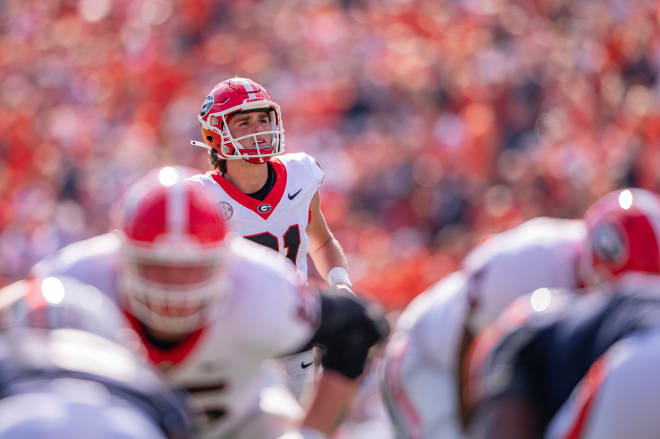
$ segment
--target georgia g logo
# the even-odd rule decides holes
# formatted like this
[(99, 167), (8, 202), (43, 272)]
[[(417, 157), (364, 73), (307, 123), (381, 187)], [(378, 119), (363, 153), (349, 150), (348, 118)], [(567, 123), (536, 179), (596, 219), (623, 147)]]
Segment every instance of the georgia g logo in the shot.
[(610, 263), (618, 266), (624, 263), (627, 256), (626, 251), (625, 239), (620, 232), (614, 225), (608, 223), (604, 223), (597, 226), (594, 230), (592, 243), (591, 244), (595, 255), (604, 262)]
[(200, 116), (204, 117), (210, 110), (214, 103), (214, 96), (212, 95), (208, 95), (205, 99), (204, 101), (200, 112)]
[(258, 211), (262, 213), (266, 213), (270, 211), (271, 209), (271, 205), (267, 203), (263, 203), (265, 204), (260, 204), (257, 208)]

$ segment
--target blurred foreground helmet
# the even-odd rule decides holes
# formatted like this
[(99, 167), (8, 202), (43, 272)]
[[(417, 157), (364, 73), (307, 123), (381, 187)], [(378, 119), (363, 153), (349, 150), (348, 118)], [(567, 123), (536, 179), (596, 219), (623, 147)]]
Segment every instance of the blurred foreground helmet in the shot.
[(614, 191), (599, 199), (585, 214), (585, 221), (587, 228), (587, 235), (583, 258), (586, 277), (588, 281), (607, 281), (630, 271), (660, 274), (660, 196), (647, 190), (630, 188)]
[(33, 392), (9, 396), (0, 400), (0, 439), (81, 439), (86, 438), (109, 439), (166, 439), (166, 435), (160, 430), (158, 426), (136, 407), (127, 404), (112, 395), (100, 384), (81, 380), (59, 379), (42, 385), (40, 390), (34, 388)]
[[(217, 153), (218, 158), (230, 160), (241, 159), (253, 164), (262, 163), (270, 157), (284, 153), (285, 148), (284, 133), (280, 108), (278, 104), (273, 101), (267, 91), (259, 84), (249, 79), (243, 78), (233, 78), (221, 82), (213, 88), (204, 101), (198, 118), (205, 143), (191, 141), (193, 145), (203, 147)], [(248, 134), (237, 138), (233, 137), (228, 128), (229, 117), (240, 112), (259, 111), (268, 111), (270, 123), (270, 130)], [(270, 145), (259, 146), (257, 136), (273, 135)], [(251, 140), (252, 146), (244, 146), (240, 142), (246, 139)]]
[(190, 437), (191, 425), (187, 402), (182, 395), (171, 390), (161, 376), (142, 357), (119, 342), (112, 341), (86, 331), (71, 329), (36, 330), (32, 327), (22, 327), (0, 335), (0, 438), (68, 438), (109, 438), (116, 439), (179, 438)]
[(120, 229), (122, 233), (122, 268), (120, 276), (121, 292), (128, 312), (150, 328), (172, 334), (185, 334), (206, 325), (222, 294), (223, 277), (222, 262), (225, 252), (225, 241), (228, 231), (224, 220), (201, 186), (185, 179), (195, 174), (194, 170), (181, 167), (164, 167), (149, 173), (130, 188), (124, 198), (121, 209)]
[(5, 331), (24, 327), (51, 330), (64, 328), (79, 329), (110, 339), (117, 339), (124, 334), (125, 322), (124, 318), (113, 302), (95, 287), (65, 276), (49, 276), (49, 277), (18, 281), (0, 289), (0, 330)]

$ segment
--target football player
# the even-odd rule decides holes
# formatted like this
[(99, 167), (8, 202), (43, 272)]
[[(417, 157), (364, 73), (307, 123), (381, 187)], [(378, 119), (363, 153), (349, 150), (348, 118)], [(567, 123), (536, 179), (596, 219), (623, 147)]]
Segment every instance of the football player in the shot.
[(16, 282), (0, 290), (0, 438), (42, 438), (183, 439), (191, 436), (192, 432), (189, 415), (180, 396), (171, 391), (160, 375), (139, 355), (131, 349), (136, 339), (115, 305), (95, 288), (65, 277), (49, 277)]
[(495, 318), (515, 298), (538, 289), (537, 297), (543, 297), (547, 288), (565, 288), (574, 289), (603, 280), (610, 280), (628, 271), (660, 272), (658, 249), (660, 230), (660, 201), (656, 194), (640, 189), (624, 189), (609, 194), (598, 201), (589, 209), (583, 220), (535, 218), (491, 238), (468, 255), (461, 270), (447, 276), (413, 301), (401, 315), (387, 349), (382, 385), (383, 395), (398, 436), (404, 438), (462, 438), (469, 414), (461, 391), (463, 366), (468, 348), (475, 335)]
[(474, 352), (470, 359), (469, 401), (476, 405), (471, 433), (474, 438), (508, 439), (559, 438), (585, 439), (648, 438), (656, 437), (660, 424), (655, 408), (660, 402), (660, 386), (655, 378), (660, 362), (660, 276), (640, 272), (625, 274), (605, 289), (580, 296), (570, 292), (546, 290), (542, 300), (532, 294), (518, 299), (502, 315), (475, 343)]
[(281, 253), (294, 263), (303, 279), (307, 279), (307, 257), (308, 251), (320, 274), (333, 286), (351, 289), (345, 254), (326, 223), (320, 207), (319, 187), (323, 180), (323, 172), (314, 159), (306, 153), (285, 154), (285, 137), (280, 107), (270, 96), (263, 86), (247, 78), (233, 78), (218, 83), (206, 97), (198, 117), (204, 142), (192, 141), (194, 145), (208, 149), (212, 171), (196, 176), (193, 180), (199, 183), (207, 190), (235, 231), (244, 237)]
[[(196, 421), (201, 437), (270, 438), (302, 425), (307, 436), (322, 437), (333, 429), (355, 390), (356, 378), (362, 373), (368, 350), (387, 334), (387, 325), (382, 316), (350, 294), (317, 294), (304, 284), (289, 261), (264, 247), (230, 234), (225, 222), (203, 188), (189, 180), (190, 170), (176, 167), (165, 167), (151, 173), (132, 186), (124, 198), (120, 230), (66, 247), (53, 257), (34, 267), (35, 275), (67, 274), (108, 289), (139, 336), (151, 362), (159, 367), (175, 387), (188, 391), (199, 415)], [(314, 400), (306, 413), (282, 384), (278, 366), (267, 359), (303, 349), (313, 345), (323, 345), (326, 351), (323, 360), (324, 371)]]
[[(204, 142), (192, 141), (192, 144), (207, 149), (212, 170), (193, 179), (205, 188), (234, 230), (243, 237), (270, 248), (287, 257), (296, 267), (302, 278), (307, 279), (307, 259), (308, 251), (317, 270), (331, 286), (351, 290), (352, 286), (347, 269), (347, 260), (340, 245), (331, 232), (322, 214), (318, 189), (323, 180), (323, 172), (314, 159), (306, 153), (285, 154), (285, 140), (281, 109), (264, 87), (252, 80), (238, 77), (219, 82), (206, 96), (198, 117)], [(309, 351), (283, 360), (290, 378), (289, 384), (297, 397), (310, 385), (318, 371), (313, 352)]]

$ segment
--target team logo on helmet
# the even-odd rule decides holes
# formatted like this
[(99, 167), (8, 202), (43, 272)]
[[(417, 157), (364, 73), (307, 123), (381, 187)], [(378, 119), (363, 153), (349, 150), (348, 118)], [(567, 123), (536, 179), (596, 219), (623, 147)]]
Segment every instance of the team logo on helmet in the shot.
[(621, 234), (614, 225), (608, 223), (604, 223), (597, 226), (593, 231), (592, 246), (595, 255), (603, 261), (618, 264), (622, 263), (626, 253), (624, 241)]
[(266, 203), (259, 205), (257, 208), (258, 211), (262, 213), (266, 213), (270, 211), (271, 209), (271, 205), (267, 203)]
[(200, 113), (200, 114), (203, 118), (210, 110), (214, 103), (214, 96), (212, 95), (208, 95), (205, 99), (202, 106)]
[(229, 220), (233, 215), (233, 207), (228, 203), (224, 201), (223, 201), (218, 204), (219, 211), (225, 220)]

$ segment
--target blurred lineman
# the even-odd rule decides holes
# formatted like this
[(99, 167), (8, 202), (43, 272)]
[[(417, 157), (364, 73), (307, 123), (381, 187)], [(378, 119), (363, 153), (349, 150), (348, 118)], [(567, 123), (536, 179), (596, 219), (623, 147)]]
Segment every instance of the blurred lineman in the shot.
[(62, 276), (28, 281), (19, 281), (0, 290), (0, 438), (23, 439), (41, 438), (62, 439), (98, 438), (103, 439), (185, 439), (193, 433), (183, 400), (172, 392), (157, 372), (148, 365), (142, 356), (124, 346), (134, 341), (136, 336), (125, 324), (125, 320), (115, 305), (94, 287)]
[[(123, 310), (130, 323), (138, 334), (151, 362), (160, 367), (175, 387), (187, 390), (199, 414), (196, 421), (201, 437), (226, 438), (273, 438), (301, 425), (307, 437), (323, 437), (333, 429), (354, 393), (358, 376), (362, 373), (368, 350), (387, 334), (387, 326), (381, 315), (367, 308), (351, 294), (320, 295), (306, 288), (287, 259), (252, 242), (229, 235), (225, 222), (202, 188), (188, 179), (193, 173), (183, 168), (165, 167), (145, 176), (128, 191), (123, 204), (121, 230), (72, 245), (34, 267), (37, 277), (55, 273), (73, 276), (107, 289)], [(317, 344), (325, 346), (327, 352), (323, 359), (325, 371), (320, 380), (316, 397), (306, 414), (281, 382), (277, 365), (265, 360)]]
[[(224, 216), (239, 235), (279, 252), (294, 263), (303, 281), (307, 279), (307, 257), (308, 251), (318, 271), (331, 286), (351, 290), (346, 258), (340, 245), (331, 232), (322, 214), (318, 189), (323, 180), (323, 172), (314, 159), (305, 153), (285, 154), (285, 137), (280, 107), (260, 84), (245, 78), (233, 78), (218, 83), (205, 99), (198, 117), (204, 142), (192, 141), (193, 145), (208, 149), (212, 171), (194, 177), (193, 181), (200, 183), (212, 198)], [(291, 378), (290, 385), (297, 396), (314, 380), (317, 369), (312, 350), (284, 360), (284, 364)]]
[(400, 316), (395, 332), (388, 345), (382, 383), (383, 395), (399, 438), (464, 438), (464, 428), (470, 417), (461, 388), (464, 380), (462, 374), (468, 348), (476, 334), (499, 315), (509, 303), (518, 297), (536, 290), (537, 300), (543, 300), (547, 288), (578, 288), (584, 285), (612, 279), (627, 271), (660, 272), (658, 247), (660, 226), (660, 201), (654, 193), (639, 189), (627, 189), (614, 192), (602, 198), (589, 209), (584, 220), (536, 218), (491, 238), (468, 255), (461, 271), (447, 276), (413, 301)]
[[(470, 379), (468, 389), (471, 398), (477, 405), (472, 433), (475, 438), (504, 439), (560, 438), (581, 439), (649, 439), (657, 437), (660, 426), (657, 407), (660, 402), (660, 382), (656, 379), (660, 361), (660, 276), (630, 272), (603, 291), (595, 291), (580, 297), (576, 294), (550, 290), (541, 307), (528, 296), (518, 300), (476, 341), (475, 352), (470, 361)], [(504, 332), (498, 343), (492, 344), (491, 331)]]

